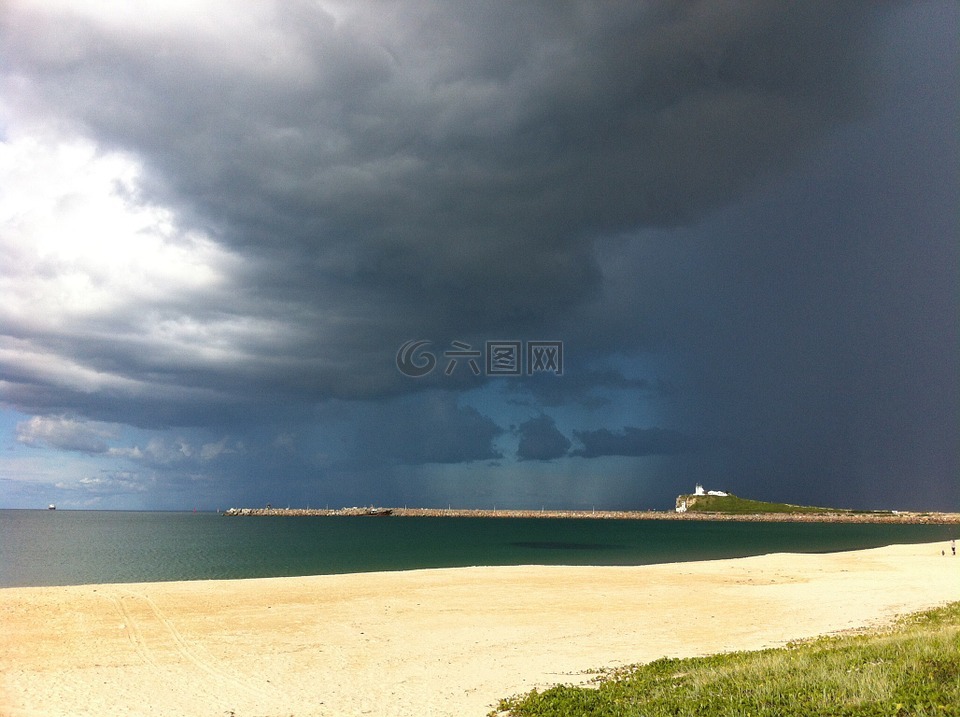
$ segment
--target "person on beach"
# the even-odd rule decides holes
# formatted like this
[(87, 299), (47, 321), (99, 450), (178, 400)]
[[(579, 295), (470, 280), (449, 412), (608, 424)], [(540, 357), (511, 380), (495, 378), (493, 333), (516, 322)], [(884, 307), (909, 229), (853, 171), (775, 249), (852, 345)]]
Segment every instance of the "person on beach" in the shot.
[(951, 541), (951, 547), (952, 555), (956, 556), (956, 544), (955, 539)]

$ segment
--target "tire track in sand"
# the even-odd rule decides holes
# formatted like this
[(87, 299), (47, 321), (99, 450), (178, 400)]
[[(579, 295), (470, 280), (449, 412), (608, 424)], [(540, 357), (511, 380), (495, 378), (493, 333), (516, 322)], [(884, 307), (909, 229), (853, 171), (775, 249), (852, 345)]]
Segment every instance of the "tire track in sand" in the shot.
[(150, 665), (158, 670), (162, 669), (160, 665), (154, 657), (151, 650), (147, 647), (145, 639), (137, 621), (124, 603), (122, 597), (118, 595), (113, 595), (109, 597), (117, 607), (124, 619), (123, 628), (135, 651), (142, 661)]
[[(216, 684), (228, 686), (230, 691), (221, 695), (234, 694), (238, 691), (251, 698), (262, 699), (273, 689), (270, 685), (255, 687), (241, 677), (217, 666), (213, 660), (201, 656), (196, 649), (191, 647), (185, 638), (150, 597), (144, 594), (126, 593), (113, 597), (126, 621), (127, 633), (139, 656), (147, 663), (159, 670), (170, 670), (169, 666), (165, 667), (158, 662), (154, 654), (157, 648), (151, 648), (140, 624), (152, 619), (159, 630), (166, 639), (166, 644), (172, 646), (175, 653), (214, 680)], [(125, 599), (137, 601), (141, 606), (140, 615), (135, 615), (124, 602)], [(211, 691), (212, 685), (207, 685), (205, 691)]]

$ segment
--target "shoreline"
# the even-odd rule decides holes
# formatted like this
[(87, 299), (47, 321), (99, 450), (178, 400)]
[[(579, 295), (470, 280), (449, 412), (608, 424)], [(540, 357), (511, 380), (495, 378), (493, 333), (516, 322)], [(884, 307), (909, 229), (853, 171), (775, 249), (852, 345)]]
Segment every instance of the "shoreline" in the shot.
[(0, 641), (0, 712), (4, 717), (180, 714), (186, 717), (226, 713), (308, 717), (376, 715), (395, 717), (483, 717), (500, 698), (559, 683), (586, 683), (591, 670), (653, 660), (779, 646), (793, 640), (889, 623), (896, 616), (960, 599), (960, 557), (952, 556), (947, 541), (824, 554), (780, 553), (744, 558), (626, 567), (515, 566), (429, 569), (304, 577), (0, 589), (0, 616), (6, 628)]
[(730, 513), (657, 511), (545, 510), (430, 508), (395, 508), (370, 506), (334, 509), (298, 508), (231, 508), (220, 513), (227, 517), (421, 517), (577, 519), (699, 521), (867, 523), (912, 524), (960, 524), (960, 513), (905, 511), (850, 511), (759, 513), (744, 514)]

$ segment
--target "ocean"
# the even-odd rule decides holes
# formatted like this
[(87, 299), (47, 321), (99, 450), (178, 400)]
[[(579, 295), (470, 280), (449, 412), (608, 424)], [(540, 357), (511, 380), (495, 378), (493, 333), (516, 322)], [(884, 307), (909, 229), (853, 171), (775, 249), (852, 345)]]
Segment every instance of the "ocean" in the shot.
[(0, 587), (70, 585), (98, 583), (253, 578), (482, 565), (552, 564), (575, 565), (635, 565), (738, 557), (778, 552), (826, 552), (877, 547), (889, 544), (946, 541), (960, 536), (960, 526), (820, 523), (782, 523), (584, 519), (404, 517), (226, 517), (213, 513), (0, 510)]

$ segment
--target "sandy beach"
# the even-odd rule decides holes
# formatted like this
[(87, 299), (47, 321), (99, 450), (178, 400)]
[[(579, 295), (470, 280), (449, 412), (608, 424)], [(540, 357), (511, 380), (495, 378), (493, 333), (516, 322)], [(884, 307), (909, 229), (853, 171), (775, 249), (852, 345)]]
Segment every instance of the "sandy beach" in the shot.
[(883, 623), (900, 614), (960, 599), (960, 557), (953, 557), (946, 542), (817, 555), (779, 554), (741, 559), (634, 567), (486, 567), (272, 579), (0, 589), (0, 716), (11, 717), (158, 715), (260, 717), (355, 716), (484, 716), (500, 697), (561, 682), (589, 680), (587, 670), (655, 659), (779, 645), (793, 639)]

